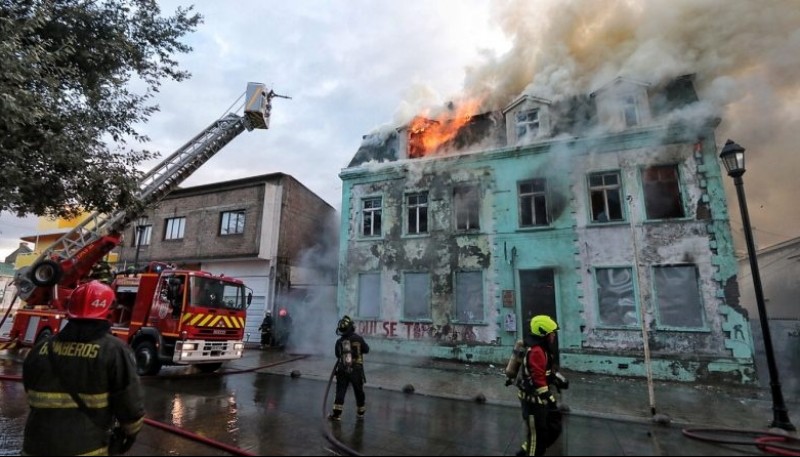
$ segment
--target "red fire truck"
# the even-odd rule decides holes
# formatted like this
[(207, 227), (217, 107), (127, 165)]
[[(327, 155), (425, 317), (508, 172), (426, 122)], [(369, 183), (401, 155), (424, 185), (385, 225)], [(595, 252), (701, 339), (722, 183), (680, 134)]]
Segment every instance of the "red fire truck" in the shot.
[[(0, 349), (10, 349), (18, 346), (29, 347), (59, 331), (66, 322), (65, 303), (76, 286), (89, 277), (93, 267), (121, 242), (123, 232), (144, 210), (162, 199), (217, 152), (245, 130), (268, 129), (272, 97), (282, 97), (259, 83), (249, 83), (245, 93), (244, 116), (228, 112), (146, 174), (140, 182), (135, 204), (109, 215), (94, 213), (44, 251), (31, 266), (18, 271), (14, 279), (18, 298), (24, 300), (24, 306), (17, 310), (9, 336), (0, 339)], [(253, 295), (240, 280), (225, 276), (216, 276), (206, 272), (174, 269), (167, 263), (152, 262), (139, 272), (115, 278), (111, 285), (116, 292), (117, 299), (110, 317), (113, 334), (127, 342), (135, 351), (139, 375), (154, 375), (166, 364), (193, 364), (206, 373), (217, 370), (224, 361), (241, 358), (244, 347), (243, 338), (247, 307)]]

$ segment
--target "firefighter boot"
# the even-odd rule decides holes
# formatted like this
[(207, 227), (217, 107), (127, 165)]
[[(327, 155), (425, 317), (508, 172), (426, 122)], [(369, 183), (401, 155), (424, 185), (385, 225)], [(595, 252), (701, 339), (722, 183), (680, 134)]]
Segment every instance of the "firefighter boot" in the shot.
[(357, 420), (363, 420), (365, 417), (366, 407), (364, 406), (360, 406), (362, 407), (358, 407), (357, 412)]
[(332, 411), (327, 417), (328, 420), (333, 421), (341, 421), (341, 416), (343, 409), (343, 405), (334, 404), (333, 407)]

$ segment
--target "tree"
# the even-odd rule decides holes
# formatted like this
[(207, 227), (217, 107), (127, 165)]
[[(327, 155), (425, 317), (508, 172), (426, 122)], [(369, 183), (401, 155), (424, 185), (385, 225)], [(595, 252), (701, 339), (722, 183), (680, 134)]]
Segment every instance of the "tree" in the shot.
[[(178, 40), (193, 31), (203, 18), (191, 8), (178, 8), (173, 16), (163, 17), (156, 0), (0, 0), (0, 194), (0, 209), (23, 215), (72, 217), (84, 210), (107, 212), (130, 204), (140, 175), (135, 165), (156, 155), (152, 152), (134, 147), (149, 139), (136, 131), (136, 124), (146, 121), (158, 108), (151, 100), (164, 78), (180, 81), (189, 77), (188, 73), (180, 70), (174, 54), (190, 52), (192, 48)], [(131, 90), (132, 83), (143, 87), (138, 94)]]

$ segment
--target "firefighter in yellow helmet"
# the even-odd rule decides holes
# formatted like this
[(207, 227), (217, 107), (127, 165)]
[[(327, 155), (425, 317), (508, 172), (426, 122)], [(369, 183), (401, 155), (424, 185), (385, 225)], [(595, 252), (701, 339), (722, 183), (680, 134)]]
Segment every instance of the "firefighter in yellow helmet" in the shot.
[[(107, 317), (115, 296), (114, 291), (107, 285), (95, 280), (80, 285), (74, 290), (67, 302), (68, 323), (58, 334), (35, 346), (25, 358), (23, 366), (23, 383), (27, 394), (30, 412), (25, 426), (22, 455), (119, 455), (129, 450), (142, 426), (144, 414), (143, 395), (132, 352), (125, 343), (112, 335)], [(119, 424), (109, 436), (115, 421)]]
[(543, 455), (548, 447), (554, 443), (561, 433), (561, 415), (558, 409), (555, 398), (551, 391), (550, 383), (554, 380), (553, 363), (554, 359), (553, 352), (558, 325), (552, 318), (546, 315), (536, 315), (530, 321), (530, 332), (526, 339), (528, 347), (523, 359), (522, 372), (518, 385), (523, 420), (527, 429), (526, 439), (516, 456), (538, 456)]

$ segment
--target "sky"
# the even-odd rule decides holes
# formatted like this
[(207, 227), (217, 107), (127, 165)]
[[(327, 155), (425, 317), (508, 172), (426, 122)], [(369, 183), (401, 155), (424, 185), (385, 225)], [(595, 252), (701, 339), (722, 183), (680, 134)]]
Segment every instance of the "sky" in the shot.
[[(277, 2), (258, 0), (242, 0), (237, 2), (162, 0), (159, 4), (165, 14), (192, 3), (205, 19), (196, 32), (183, 39), (195, 49), (177, 59), (193, 76), (184, 82), (165, 82), (155, 100), (161, 109), (140, 130), (152, 139), (146, 147), (166, 157), (226, 112), (244, 91), (248, 81), (261, 82), (288, 99), (274, 98), (270, 129), (242, 133), (181, 185), (191, 186), (277, 172), (290, 174), (338, 210), (341, 198), (340, 173), (356, 152), (364, 135), (403, 124), (424, 109), (464, 97), (481, 97), (486, 109), (496, 109), (525, 92), (551, 99), (593, 91), (619, 75), (654, 83), (693, 72), (703, 108), (722, 117), (716, 139), (720, 148), (729, 137), (747, 149), (747, 173), (743, 176), (756, 242), (761, 248), (800, 236), (800, 211), (794, 203), (800, 182), (800, 153), (800, 11), (796, 1), (702, 0), (641, 1), (625, 0), (406, 0), (402, 2), (355, 0)], [(0, 261), (18, 247), (20, 236), (36, 233), (36, 218), (18, 219), (4, 212), (0, 216)], [(741, 219), (731, 179), (725, 178), (737, 251), (743, 251)], [(146, 170), (158, 163), (154, 160), (141, 167)]]

